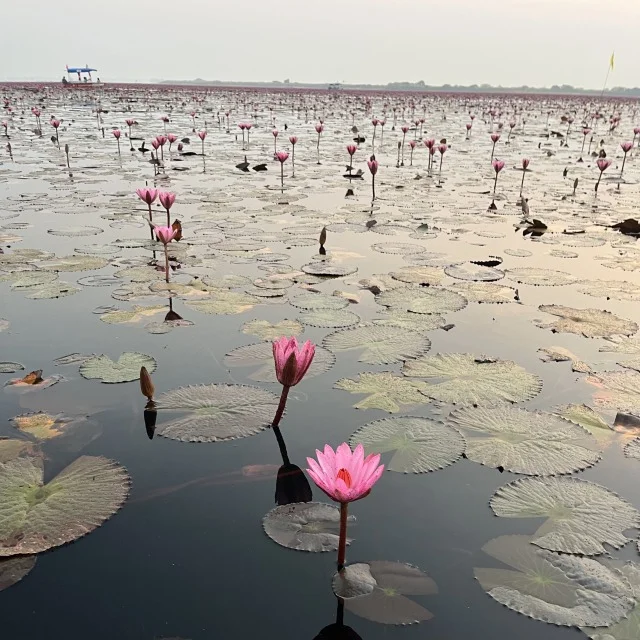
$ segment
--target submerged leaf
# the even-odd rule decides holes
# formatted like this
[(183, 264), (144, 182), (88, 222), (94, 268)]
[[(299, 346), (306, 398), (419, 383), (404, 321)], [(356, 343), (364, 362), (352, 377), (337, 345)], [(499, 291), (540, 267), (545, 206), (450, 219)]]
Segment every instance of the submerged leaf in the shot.
[(230, 440), (251, 436), (269, 427), (278, 406), (278, 397), (268, 391), (255, 387), (239, 385), (211, 384), (194, 386), (181, 387), (165, 393), (156, 400), (156, 411), (179, 411), (187, 415), (158, 426), (157, 433), (166, 438), (187, 442), (214, 442)]
[(542, 387), (541, 380), (515, 363), (466, 353), (447, 353), (423, 356), (416, 360), (405, 362), (403, 372), (406, 376), (424, 378), (431, 381), (428, 392), (429, 396), (442, 402), (457, 404), (491, 405), (497, 402), (519, 402), (533, 398), (539, 393)]
[(551, 475), (575, 472), (594, 465), (600, 458), (597, 442), (581, 427), (554, 414), (537, 411), (531, 411), (507, 405), (490, 408), (462, 408), (451, 413), (448, 423), (462, 432), (467, 441), (466, 454), (467, 458), (484, 465), (517, 473), (532, 475)]
[(129, 489), (129, 477), (124, 468), (115, 462), (102, 457), (83, 456), (77, 459), (48, 483), (44, 485), (42, 462), (36, 458), (15, 458), (0, 466), (0, 556), (6, 556), (39, 553), (75, 540), (89, 533), (118, 511), (126, 499)]
[(548, 477), (544, 478), (527, 478), (513, 482), (498, 489), (489, 502), (496, 516), (512, 518), (549, 518), (539, 528), (531, 541), (539, 547), (558, 552), (587, 555), (597, 555), (605, 552), (604, 543), (619, 549), (630, 540), (622, 533), (628, 529), (640, 526), (640, 515), (636, 509), (609, 490), (596, 484), (570, 477)]
[[(295, 550), (314, 552), (336, 551), (338, 549), (340, 522), (340, 511), (338, 507), (329, 504), (314, 502), (290, 504), (276, 507), (267, 513), (263, 521), (263, 528), (268, 537), (280, 545)], [(347, 517), (352, 524), (356, 519), (352, 516)], [(347, 545), (351, 543), (352, 539), (347, 537)]]
[(353, 447), (360, 443), (364, 446), (366, 454), (395, 452), (386, 469), (404, 473), (426, 473), (451, 465), (461, 457), (465, 446), (464, 440), (458, 431), (440, 422), (420, 417), (394, 417), (371, 422), (359, 428), (350, 438), (349, 443)]

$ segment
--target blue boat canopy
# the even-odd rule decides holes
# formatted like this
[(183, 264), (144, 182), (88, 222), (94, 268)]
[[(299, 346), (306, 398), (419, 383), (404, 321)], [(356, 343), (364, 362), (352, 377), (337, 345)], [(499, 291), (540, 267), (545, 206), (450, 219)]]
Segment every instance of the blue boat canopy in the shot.
[(87, 67), (81, 68), (79, 68), (67, 67), (67, 72), (70, 73), (88, 73), (97, 71), (97, 69)]

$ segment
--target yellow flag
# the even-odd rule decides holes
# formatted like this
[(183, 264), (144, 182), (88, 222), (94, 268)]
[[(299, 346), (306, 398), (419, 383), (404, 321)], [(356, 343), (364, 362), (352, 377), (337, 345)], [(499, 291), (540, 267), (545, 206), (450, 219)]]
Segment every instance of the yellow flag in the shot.
[(610, 59), (610, 70), (613, 70), (614, 68), (614, 52), (612, 52)]

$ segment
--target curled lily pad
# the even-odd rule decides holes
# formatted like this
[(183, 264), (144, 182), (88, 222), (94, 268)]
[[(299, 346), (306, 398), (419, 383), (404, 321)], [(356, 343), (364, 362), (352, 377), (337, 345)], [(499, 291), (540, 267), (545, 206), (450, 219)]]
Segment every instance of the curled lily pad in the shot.
[(572, 365), (572, 371), (576, 372), (589, 373), (592, 371), (591, 367), (570, 351), (562, 347), (552, 346), (554, 347), (543, 348), (539, 349), (540, 359), (545, 362), (558, 362), (571, 361)]
[(640, 515), (636, 509), (609, 490), (596, 484), (570, 477), (548, 477), (544, 478), (527, 478), (513, 482), (498, 489), (489, 503), (496, 516), (512, 518), (547, 518), (534, 535), (532, 543), (544, 549), (565, 553), (588, 555), (597, 555), (605, 552), (604, 543), (617, 549), (625, 545), (629, 539), (622, 533), (628, 529), (640, 526)]
[(118, 511), (126, 499), (129, 489), (129, 477), (125, 469), (114, 461), (101, 457), (84, 456), (77, 459), (48, 483), (44, 485), (42, 459), (30, 457), (16, 458), (0, 465), (0, 556), (8, 556), (39, 553), (72, 541), (89, 533)]
[(587, 337), (610, 337), (614, 335), (628, 336), (637, 332), (638, 326), (635, 322), (621, 318), (609, 312), (598, 309), (579, 309), (557, 305), (540, 305), (539, 310), (558, 317), (558, 319), (550, 323), (538, 322), (537, 325), (542, 328), (550, 329), (555, 332), (562, 332), (573, 333)]
[(144, 366), (150, 374), (154, 372), (157, 366), (155, 359), (148, 355), (136, 352), (124, 352), (116, 362), (104, 354), (90, 358), (81, 364), (80, 369), (80, 374), (87, 379), (98, 379), (105, 383), (123, 383), (138, 380), (140, 376), (140, 369)]
[[(364, 591), (368, 588), (366, 582), (372, 579), (376, 584), (371, 584), (372, 590), (357, 597), (345, 598), (345, 608), (352, 613), (369, 620), (383, 624), (402, 625), (415, 624), (432, 618), (433, 614), (406, 595), (432, 595), (438, 593), (438, 588), (435, 582), (418, 568), (407, 564), (387, 561), (372, 561), (367, 563), (369, 572), (363, 569), (359, 571), (365, 580), (355, 580), (356, 576), (350, 575), (352, 586)], [(340, 595), (336, 588), (336, 576), (334, 580), (334, 593)], [(346, 570), (355, 565), (349, 565)], [(368, 572), (370, 578), (365, 577)]]
[(394, 417), (368, 423), (352, 434), (349, 441), (352, 448), (361, 442), (367, 454), (395, 452), (386, 469), (403, 473), (426, 473), (451, 465), (461, 457), (465, 446), (464, 440), (458, 431), (442, 423), (427, 418), (415, 417)]
[(357, 409), (378, 409), (392, 413), (399, 412), (402, 405), (428, 404), (430, 400), (426, 395), (426, 383), (416, 382), (389, 372), (370, 373), (361, 373), (358, 380), (346, 378), (338, 380), (333, 387), (355, 394), (367, 394), (365, 398), (353, 406)]
[(340, 598), (347, 599), (371, 594), (377, 585), (375, 578), (371, 575), (370, 566), (365, 563), (355, 563), (346, 566), (341, 570), (335, 573), (332, 582), (332, 588), (335, 595)]
[(165, 393), (156, 400), (156, 411), (178, 411), (187, 415), (159, 426), (156, 433), (167, 438), (187, 442), (214, 442), (230, 440), (251, 436), (269, 427), (278, 406), (278, 398), (273, 394), (257, 387), (238, 385), (212, 384), (183, 387), (178, 388)]
[(38, 440), (47, 440), (58, 437), (67, 433), (72, 428), (85, 420), (84, 416), (74, 418), (66, 417), (61, 414), (57, 415), (52, 415), (45, 412), (38, 412), (29, 414), (23, 414), (10, 419), (15, 427), (24, 433), (30, 435)]
[(483, 547), (483, 551), (510, 568), (476, 568), (473, 573), (483, 589), (495, 600), (507, 607), (528, 617), (548, 623), (565, 626), (605, 626), (610, 625), (627, 616), (635, 604), (633, 593), (625, 576), (592, 559), (558, 555), (532, 546), (532, 537), (521, 535), (507, 535), (493, 539)]
[(11, 379), (5, 383), (5, 389), (13, 391), (23, 393), (45, 389), (58, 383), (63, 379), (61, 375), (54, 375), (43, 378), (42, 375), (42, 370), (37, 370), (31, 372), (22, 378)]
[(555, 408), (554, 412), (564, 418), (581, 426), (594, 436), (600, 442), (607, 442), (616, 436), (615, 432), (611, 426), (597, 413), (590, 407), (584, 404), (570, 404)]
[(398, 327), (372, 324), (336, 332), (326, 337), (322, 344), (331, 351), (363, 350), (358, 361), (370, 364), (390, 364), (417, 357), (429, 350), (431, 343), (425, 335)]
[(271, 323), (265, 320), (256, 319), (246, 323), (241, 327), (241, 331), (246, 334), (253, 335), (266, 341), (272, 341), (282, 336), (297, 336), (304, 332), (304, 328), (302, 324), (295, 320), (288, 320), (286, 319), (276, 323)]
[[(230, 366), (249, 367), (258, 367), (255, 371), (248, 375), (251, 380), (262, 382), (276, 382), (272, 345), (267, 342), (263, 342), (240, 347), (228, 353), (225, 357), (225, 363)], [(310, 367), (305, 376), (306, 379), (322, 374), (329, 370), (335, 362), (335, 356), (325, 348), (316, 345), (314, 358)]]
[(594, 465), (600, 458), (597, 442), (581, 427), (554, 414), (537, 411), (530, 411), (508, 405), (489, 408), (480, 407), (476, 408), (468, 407), (459, 409), (450, 414), (448, 423), (462, 432), (467, 441), (466, 454), (467, 458), (484, 465), (517, 473), (532, 475), (551, 475), (574, 472)]
[(14, 373), (18, 371), (24, 370), (24, 365), (14, 362), (0, 362), (0, 373)]
[[(311, 552), (319, 552), (334, 551), (338, 549), (340, 522), (340, 511), (338, 507), (329, 504), (314, 502), (296, 503), (276, 507), (267, 513), (263, 521), (263, 528), (268, 537), (280, 545), (292, 549)], [(356, 519), (352, 516), (348, 516), (348, 520), (353, 523)], [(347, 537), (347, 544), (351, 543), (352, 539)]]
[(425, 355), (418, 359), (405, 362), (403, 372), (406, 376), (423, 378), (430, 381), (428, 395), (434, 399), (444, 402), (455, 404), (493, 405), (498, 402), (519, 402), (533, 398), (541, 391), (542, 383), (540, 379), (513, 362), (465, 353), (444, 353), (446, 354)]

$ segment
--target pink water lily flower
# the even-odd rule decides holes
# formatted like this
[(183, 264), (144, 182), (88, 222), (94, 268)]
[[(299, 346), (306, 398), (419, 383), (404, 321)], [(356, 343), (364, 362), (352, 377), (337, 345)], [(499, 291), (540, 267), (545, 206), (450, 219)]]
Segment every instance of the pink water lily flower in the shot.
[(633, 146), (633, 142), (629, 141), (625, 141), (620, 144), (621, 148), (625, 154), (629, 152), (632, 148)]
[(146, 187), (142, 188), (139, 188), (135, 190), (140, 199), (150, 206), (158, 197), (158, 190), (151, 188)]
[(294, 145), (298, 142), (298, 138), (297, 137), (292, 135), (292, 136), (289, 137), (289, 142), (293, 145)]
[(50, 122), (51, 126), (52, 126), (56, 129), (58, 129), (61, 123), (60, 121), (56, 119), (52, 119)]
[(600, 172), (604, 172), (612, 163), (613, 162), (609, 159), (605, 158), (599, 158), (596, 163), (600, 171)]
[(204, 141), (207, 135), (207, 132), (203, 130), (201, 131), (199, 131), (198, 134), (197, 134), (201, 141)]
[(173, 228), (169, 226), (154, 226), (154, 231), (156, 235), (157, 239), (165, 245), (169, 244), (176, 236), (179, 230)]
[(277, 151), (276, 156), (277, 160), (283, 163), (287, 160), (289, 156), (288, 152), (284, 151)]
[(176, 199), (176, 194), (169, 192), (159, 192), (159, 199), (162, 205), (167, 211), (170, 210)]
[(351, 145), (347, 145), (346, 148), (347, 151), (350, 156), (353, 156), (357, 150), (357, 149), (356, 145), (350, 144)]
[(116, 139), (120, 139), (121, 135), (121, 131), (117, 129), (112, 132), (114, 136)]
[(491, 135), (491, 139), (494, 144), (500, 139), (500, 134), (498, 133), (494, 133), (492, 134)]
[(374, 176), (378, 173), (379, 164), (377, 160), (373, 159), (368, 161), (367, 162), (370, 173)]
[(496, 173), (498, 173), (504, 168), (505, 164), (505, 162), (501, 160), (495, 159), (492, 161), (492, 165)]
[(365, 457), (363, 445), (358, 444), (353, 452), (347, 443), (343, 443), (334, 451), (327, 443), (323, 452), (316, 450), (317, 462), (314, 458), (307, 457), (307, 472), (317, 486), (333, 500), (342, 504), (359, 500), (367, 496), (384, 471), (385, 466), (380, 464), (380, 454), (371, 454)]
[(176, 142), (178, 138), (177, 137), (175, 134), (169, 133), (167, 136), (170, 146), (171, 145)]
[(526, 158), (522, 158), (522, 166), (523, 170), (526, 170), (528, 167), (530, 163), (530, 159)]
[(315, 353), (315, 346), (312, 342), (306, 341), (300, 348), (296, 337), (282, 337), (272, 343), (273, 353), (277, 380), (285, 387), (291, 387), (296, 385), (301, 381), (308, 370), (313, 360)]

